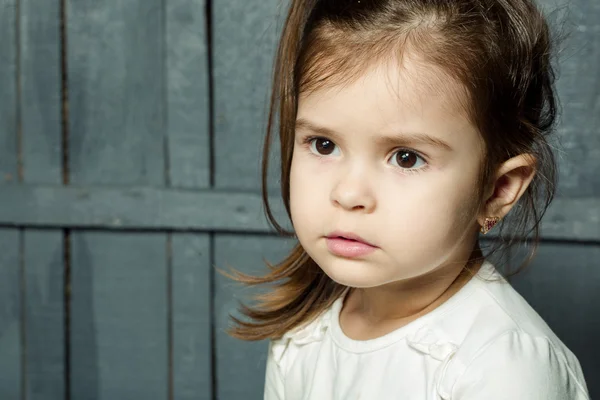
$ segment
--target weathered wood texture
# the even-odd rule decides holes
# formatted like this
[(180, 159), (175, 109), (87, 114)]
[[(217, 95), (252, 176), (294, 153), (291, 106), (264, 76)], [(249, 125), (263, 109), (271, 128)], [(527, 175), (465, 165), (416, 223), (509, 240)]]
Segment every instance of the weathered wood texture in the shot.
[(18, 166), (19, 148), (17, 131), (18, 123), (18, 116), (17, 107), (18, 99), (17, 94), (18, 90), (17, 73), (17, 49), (16, 44), (17, 22), (17, 13), (16, 0), (4, 2), (0, 7), (0, 51), (0, 97), (0, 184), (12, 183), (18, 181)]
[(22, 255), (20, 251), (20, 236), (19, 231), (11, 229), (0, 229), (0, 393), (3, 398), (21, 399), (21, 387), (23, 354), (22, 343), (23, 329), (22, 320), (23, 296), (21, 274)]
[[(57, 184), (61, 182), (60, 69), (59, 0), (51, 0), (38, 4), (29, 0), (22, 0), (18, 3), (10, 1), (1, 3), (0, 14), (2, 34), (0, 76), (2, 93), (0, 141), (4, 144), (0, 150), (0, 183), (2, 189), (21, 184)], [(63, 399), (65, 393), (63, 287), (63, 250), (62, 233), (59, 229), (41, 232), (30, 229), (20, 230), (3, 230), (3, 284), (7, 286), (2, 292), (3, 298), (8, 295), (5, 309), (13, 318), (3, 319), (0, 340), (6, 346), (10, 341), (10, 348), (0, 351), (2, 362), (13, 361), (10, 370), (2, 368), (3, 383), (0, 392), (2, 398), (53, 399)], [(5, 386), (10, 379), (10, 387)]]
[[(266, 118), (270, 93), (270, 79), (277, 38), (281, 26), (280, 21), (285, 15), (287, 1), (274, 0), (258, 1), (213, 0), (213, 44), (214, 64), (213, 68), (215, 141), (214, 155), (215, 159), (215, 183), (218, 188), (259, 190), (260, 184), (260, 162), (263, 132), (266, 128)], [(271, 173), (270, 180), (272, 188), (277, 189), (277, 177)]]
[[(201, 189), (210, 185), (208, 65), (204, 1), (172, 0), (164, 4), (160, 1), (73, 1), (67, 2), (69, 117), (69, 149), (71, 182), (80, 188), (98, 185), (156, 187), (170, 194), (170, 188)], [(71, 324), (71, 393), (76, 398), (108, 399), (131, 398), (166, 399), (171, 393), (176, 399), (211, 398), (210, 301), (208, 236), (77, 231), (73, 233)], [(160, 199), (152, 209), (153, 219), (163, 212)], [(134, 208), (142, 207), (144, 200), (133, 193)], [(121, 208), (118, 201), (112, 207)]]
[[(28, 185), (41, 184), (60, 184), (62, 180), (61, 73), (60, 0), (51, 0), (40, 3), (34, 0), (19, 0), (20, 96), (20, 132), (22, 144), (22, 167), (23, 183)], [(25, 387), (27, 400), (62, 400), (65, 396), (65, 326), (64, 301), (64, 247), (63, 232), (59, 229), (44, 231), (26, 229), (23, 236), (24, 264), (24, 315)]]
[[(166, 44), (166, 123), (168, 160), (166, 165), (167, 177), (165, 184), (172, 188), (198, 189), (209, 188), (211, 181), (210, 142), (209, 49), (206, 18), (206, 0), (168, 0), (166, 4), (165, 26)], [(171, 360), (170, 383), (173, 399), (180, 400), (209, 400), (213, 398), (212, 345), (212, 326), (211, 245), (210, 234), (168, 234), (170, 280), (170, 346)], [(192, 212), (189, 208), (182, 213), (182, 217), (189, 219)], [(204, 207), (203, 202), (196, 202), (194, 209)]]
[[(22, 394), (22, 361), (23, 356), (22, 339), (23, 334), (22, 313), (22, 304), (24, 295), (21, 289), (21, 269), (20, 232), (15, 229), (0, 229), (0, 397), (20, 399)], [(0, 8), (0, 61), (0, 120), (0, 191), (18, 179), (17, 92), (17, 71), (16, 24), (17, 18), (15, 1), (6, 1)]]
[(134, 0), (125, 2), (114, 0), (68, 0), (67, 5), (67, 37), (69, 104), (69, 154), (71, 182), (76, 185), (131, 184), (162, 186), (165, 180), (165, 168), (164, 145), (165, 137), (164, 86), (164, 27), (161, 0)]
[(170, 186), (196, 189), (208, 187), (210, 183), (210, 145), (209, 141), (210, 117), (209, 78), (207, 26), (205, 19), (205, 0), (167, 0), (166, 5), (166, 83), (166, 123), (168, 155), (169, 159), (167, 168)]
[(210, 239), (208, 234), (174, 234), (171, 248), (172, 256), (172, 299), (173, 359), (174, 399), (181, 400), (212, 400), (212, 376), (211, 372), (212, 354), (212, 332), (211, 328), (212, 304), (211, 272), (210, 255)]
[(22, 135), (24, 181), (28, 184), (62, 184), (61, 73), (60, 0), (49, 0), (41, 2), (34, 0), (19, 0), (20, 18), (20, 68), (19, 72), (21, 89), (20, 96), (21, 113), (20, 120)]
[[(166, 178), (165, 162), (164, 59), (164, 28), (161, 2), (156, 0), (114, 1), (70, 0), (67, 9), (69, 113), (69, 151), (71, 182), (76, 185), (139, 185), (162, 186)], [(166, 234), (119, 234), (79, 231), (72, 234), (70, 327), (71, 343), (70, 359), (71, 393), (72, 397), (102, 400), (135, 398), (165, 399), (169, 392), (168, 284), (167, 245)]]
[(557, 85), (562, 105), (562, 116), (558, 132), (563, 150), (559, 158), (561, 167), (560, 174), (559, 197), (600, 197), (600, 182), (597, 172), (600, 168), (600, 76), (597, 66), (600, 62), (600, 2), (592, 0), (576, 0), (565, 2), (558, 0), (540, 0), (552, 20), (554, 31), (565, 38), (560, 47), (561, 51), (558, 59), (560, 63)]
[(79, 232), (72, 235), (71, 328), (71, 395), (77, 399), (165, 399), (168, 391), (168, 318), (167, 295), (168, 291), (166, 243), (164, 234), (115, 234), (108, 232)]
[(47, 400), (63, 400), (65, 396), (65, 370), (64, 289), (64, 247), (63, 236), (60, 231), (39, 231), (27, 229), (24, 236), (24, 264), (25, 325), (26, 339), (25, 343), (26, 355), (26, 399)]
[[(217, 399), (222, 400), (231, 400), (243, 398), (260, 398), (264, 385), (264, 377), (267, 345), (266, 341), (250, 343), (241, 342), (226, 335), (225, 331), (229, 325), (229, 314), (238, 315), (236, 311), (240, 301), (248, 301), (250, 297), (257, 290), (248, 290), (218, 274), (215, 280), (216, 291), (215, 296), (216, 330), (217, 328), (216, 345)], [(231, 267), (247, 274), (263, 274), (267, 272), (265, 260), (273, 264), (281, 261), (292, 246), (292, 242), (280, 238), (270, 237), (254, 237), (242, 235), (217, 235), (215, 243), (215, 262), (217, 267), (226, 271)]]

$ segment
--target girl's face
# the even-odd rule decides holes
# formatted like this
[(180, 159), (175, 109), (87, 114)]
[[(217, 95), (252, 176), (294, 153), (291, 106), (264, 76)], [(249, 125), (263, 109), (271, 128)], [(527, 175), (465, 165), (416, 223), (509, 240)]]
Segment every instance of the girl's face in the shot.
[[(390, 65), (374, 68), (352, 84), (318, 91), (300, 97), (290, 178), (290, 201), (293, 224), (297, 235), (305, 250), (334, 281), (352, 287), (374, 287), (423, 275), (468, 256), (474, 245), (478, 227), (476, 219), (479, 206), (476, 189), (482, 161), (483, 142), (474, 126), (469, 122), (457, 101), (460, 86), (438, 70), (405, 59), (404, 67)], [(354, 234), (372, 246), (349, 239), (355, 239)]]

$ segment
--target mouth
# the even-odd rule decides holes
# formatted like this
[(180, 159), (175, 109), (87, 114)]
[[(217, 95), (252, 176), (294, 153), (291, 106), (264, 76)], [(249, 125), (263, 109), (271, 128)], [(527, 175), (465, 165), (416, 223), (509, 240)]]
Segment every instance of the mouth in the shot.
[(336, 256), (348, 259), (359, 259), (367, 256), (377, 250), (378, 247), (368, 242), (359, 236), (352, 233), (336, 231), (331, 233), (325, 237), (326, 239), (327, 247), (330, 252)]
[(333, 239), (342, 240), (350, 242), (354, 242), (358, 244), (361, 244), (376, 248), (377, 246), (365, 240), (361, 237), (353, 233), (349, 232), (334, 231), (326, 236), (327, 239)]

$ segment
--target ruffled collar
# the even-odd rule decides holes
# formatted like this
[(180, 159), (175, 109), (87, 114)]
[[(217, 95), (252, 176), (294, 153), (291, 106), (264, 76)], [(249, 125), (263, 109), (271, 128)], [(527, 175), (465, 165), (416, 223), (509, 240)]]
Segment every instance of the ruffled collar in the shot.
[[(377, 350), (394, 344), (401, 340), (406, 339), (408, 344), (416, 350), (430, 355), (435, 358), (446, 358), (447, 354), (454, 345), (448, 347), (443, 343), (444, 338), (430, 328), (439, 317), (457, 306), (472, 293), (477, 283), (477, 277), (474, 277), (449, 299), (434, 310), (402, 327), (383, 336), (369, 340), (354, 340), (345, 335), (339, 323), (339, 317), (348, 289), (344, 292), (340, 298), (336, 299), (332, 306), (309, 323), (294, 329), (284, 335), (278, 342), (283, 345), (282, 352), (290, 341), (298, 345), (303, 345), (322, 340), (328, 332), (337, 345), (347, 351), (355, 353), (363, 353)], [(495, 272), (495, 268), (489, 262), (485, 261), (477, 275), (487, 278)]]

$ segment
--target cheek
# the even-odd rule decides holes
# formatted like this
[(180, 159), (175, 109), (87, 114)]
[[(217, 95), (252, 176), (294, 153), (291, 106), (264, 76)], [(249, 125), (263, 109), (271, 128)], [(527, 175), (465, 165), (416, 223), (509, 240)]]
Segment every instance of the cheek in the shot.
[(441, 174), (437, 175), (431, 175), (425, 178), (411, 177), (403, 185), (387, 183), (379, 194), (381, 214), (386, 217), (381, 221), (386, 225), (385, 230), (392, 232), (397, 236), (402, 235), (408, 239), (421, 240), (429, 236), (443, 237), (460, 235), (461, 232), (468, 228), (475, 217), (477, 206), (476, 190), (477, 178), (475, 174), (467, 174), (451, 176)]
[(292, 160), (290, 172), (290, 208), (292, 216), (292, 221), (296, 227), (299, 222), (304, 221), (309, 217), (310, 211), (315, 209), (316, 196), (322, 193), (322, 188), (319, 187), (319, 183), (312, 173), (306, 173), (306, 169), (303, 164), (303, 160), (295, 155)]

